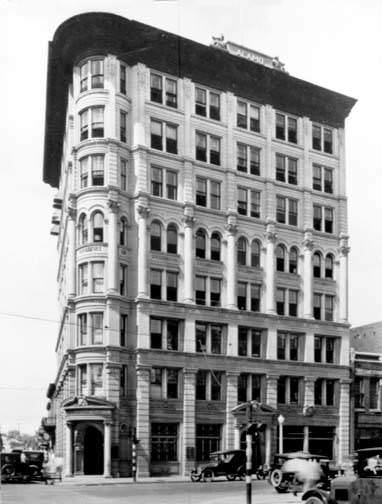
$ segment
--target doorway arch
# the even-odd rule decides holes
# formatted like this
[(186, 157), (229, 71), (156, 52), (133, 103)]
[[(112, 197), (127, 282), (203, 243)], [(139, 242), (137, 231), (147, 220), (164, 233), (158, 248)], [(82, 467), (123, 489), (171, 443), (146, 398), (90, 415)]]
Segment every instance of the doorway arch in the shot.
[(104, 445), (103, 433), (99, 429), (92, 425), (88, 425), (84, 430), (83, 450), (84, 464), (84, 475), (94, 475), (103, 474), (104, 466), (104, 452), (103, 443)]

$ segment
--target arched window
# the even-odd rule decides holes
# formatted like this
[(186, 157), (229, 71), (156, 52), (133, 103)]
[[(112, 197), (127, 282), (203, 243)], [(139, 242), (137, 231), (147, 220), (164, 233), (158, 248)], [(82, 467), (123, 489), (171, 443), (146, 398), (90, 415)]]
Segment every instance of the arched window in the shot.
[(203, 230), (199, 229), (196, 234), (196, 244), (195, 253), (196, 257), (201, 258), (205, 258), (206, 256), (206, 238), (205, 233)]
[(325, 259), (325, 278), (328, 278), (333, 279), (333, 262), (334, 262), (332, 254), (327, 254), (326, 258)]
[(261, 246), (259, 241), (257, 240), (253, 240), (251, 246), (251, 266), (254, 267), (260, 267), (260, 256)]
[(211, 237), (211, 260), (220, 261), (221, 259), (221, 242), (220, 235), (217, 233), (213, 233)]
[(88, 241), (88, 222), (87, 217), (84, 213), (80, 216), (79, 223), (79, 241), (81, 245), (86, 244)]
[(150, 249), (153, 251), (161, 251), (161, 225), (159, 222), (155, 221), (151, 223), (150, 232)]
[(289, 272), (293, 274), (297, 274), (298, 272), (298, 251), (296, 247), (292, 247), (290, 250), (289, 257)]
[(284, 246), (280, 245), (278, 245), (276, 251), (276, 267), (277, 271), (285, 271), (285, 250)]
[(313, 276), (316, 278), (320, 278), (321, 276), (321, 255), (319, 252), (315, 252), (313, 256)]
[(104, 236), (104, 218), (102, 213), (100, 212), (95, 212), (93, 216), (93, 242), (103, 242)]
[(167, 252), (177, 254), (177, 228), (174, 224), (170, 224), (167, 228)]
[(246, 262), (247, 256), (247, 242), (245, 238), (241, 236), (238, 240), (237, 245), (237, 261), (239, 265), (246, 265), (247, 261)]
[(126, 218), (122, 217), (119, 224), (120, 234), (119, 244), (122, 246), (126, 246), (127, 244), (127, 222)]

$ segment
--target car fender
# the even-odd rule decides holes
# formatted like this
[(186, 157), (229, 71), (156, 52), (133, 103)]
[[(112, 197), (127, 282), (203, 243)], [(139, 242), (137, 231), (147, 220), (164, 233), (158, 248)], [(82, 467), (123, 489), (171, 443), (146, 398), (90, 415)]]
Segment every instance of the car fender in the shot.
[(324, 504), (331, 504), (331, 500), (329, 497), (329, 492), (319, 489), (315, 488), (307, 491), (302, 495), (302, 501), (306, 501), (309, 497), (315, 497), (319, 498), (322, 502)]

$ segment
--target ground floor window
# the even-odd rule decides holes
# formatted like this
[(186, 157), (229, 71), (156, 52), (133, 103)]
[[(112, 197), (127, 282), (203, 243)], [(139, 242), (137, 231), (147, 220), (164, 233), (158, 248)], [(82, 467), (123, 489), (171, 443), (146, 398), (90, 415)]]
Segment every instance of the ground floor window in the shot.
[(376, 446), (376, 440), (381, 439), (382, 437), (382, 429), (378, 428), (356, 428), (355, 435), (355, 449), (371, 448)]
[(220, 450), (221, 442), (221, 424), (196, 424), (196, 460), (201, 461), (208, 460), (211, 452), (218, 451)]
[(283, 450), (286, 454), (288, 452), (301, 451), (303, 450), (304, 440), (304, 426), (283, 426)]
[(173, 462), (178, 460), (178, 424), (174, 423), (151, 423), (151, 462)]
[(334, 427), (309, 427), (309, 452), (313, 454), (322, 455), (329, 458), (329, 459), (333, 459), (334, 431)]

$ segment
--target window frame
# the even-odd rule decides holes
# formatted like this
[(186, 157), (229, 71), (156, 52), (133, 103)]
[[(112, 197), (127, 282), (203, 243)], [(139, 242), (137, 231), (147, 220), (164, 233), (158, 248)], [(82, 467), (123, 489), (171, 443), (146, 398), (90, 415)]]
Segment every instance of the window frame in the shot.
[[(282, 112), (276, 111), (275, 114), (275, 127), (274, 136), (277, 140), (281, 140), (287, 143), (290, 143), (294, 145), (298, 145), (298, 117), (288, 114)], [(281, 125), (280, 118), (283, 118), (283, 125)], [(290, 123), (295, 123), (295, 128), (292, 127)]]
[[(237, 97), (236, 104), (236, 127), (247, 130), (252, 132), (259, 133), (261, 132), (261, 111), (260, 106), (251, 103), (241, 99)], [(251, 115), (251, 109), (256, 109), (258, 112), (258, 119), (253, 119)], [(245, 114), (239, 114), (239, 106), (244, 104), (246, 111), (245, 109)]]
[[(197, 129), (195, 131), (195, 160), (199, 162), (211, 164), (215, 166), (222, 166), (222, 137), (201, 131)], [(214, 150), (211, 145), (213, 141), (216, 141), (218, 146), (218, 150)], [(203, 137), (204, 141), (202, 142), (205, 147), (201, 147), (198, 143), (198, 137), (201, 138)]]
[[(216, 121), (221, 121), (221, 94), (217, 91), (213, 91), (202, 86), (195, 84), (195, 91), (194, 100), (195, 104), (194, 111), (195, 115), (199, 117), (204, 117)], [(218, 96), (218, 105), (217, 107), (211, 104), (211, 95)], [(198, 101), (198, 92), (204, 93), (205, 101)], [(202, 109), (205, 109), (205, 113), (201, 113)], [(212, 111), (216, 111), (217, 109), (217, 113)]]
[[(162, 120), (154, 117), (150, 117), (150, 148), (161, 152), (165, 152), (169, 154), (179, 155), (179, 125), (175, 123), (168, 121)], [(160, 125), (160, 135), (153, 132), (153, 126), (155, 123)], [(168, 135), (168, 131), (171, 127), (175, 133), (175, 140)], [(160, 138), (160, 148), (159, 145), (159, 136)], [(173, 145), (173, 147), (169, 146)]]
[[(158, 103), (167, 107), (174, 109), (178, 109), (178, 99), (179, 97), (178, 80), (176, 77), (172, 77), (150, 70), (150, 103)], [(161, 83), (160, 88), (154, 88), (152, 84), (153, 84), (153, 76), (159, 79)], [(175, 93), (171, 93), (168, 89), (168, 82), (175, 84)], [(153, 90), (156, 90), (158, 99), (153, 99), (154, 95)]]

